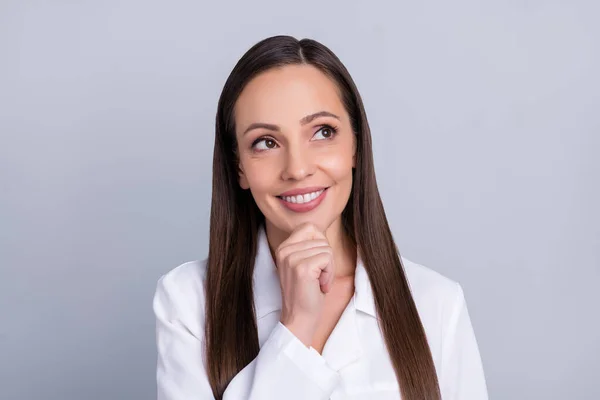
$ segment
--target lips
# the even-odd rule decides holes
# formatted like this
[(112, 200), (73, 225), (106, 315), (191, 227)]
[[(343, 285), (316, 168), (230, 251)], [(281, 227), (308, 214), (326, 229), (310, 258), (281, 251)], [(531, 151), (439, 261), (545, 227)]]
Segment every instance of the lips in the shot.
[(302, 204), (307, 203), (315, 199), (321, 195), (325, 189), (318, 190), (301, 194), (282, 196), (277, 196), (280, 198), (288, 202), (298, 204)]
[(302, 213), (310, 211), (316, 208), (324, 199), (328, 191), (326, 186), (319, 188), (308, 188), (291, 191), (286, 192), (279, 196), (276, 196), (284, 207), (293, 212)]
[(319, 186), (312, 186), (314, 187), (309, 187), (293, 189), (280, 194), (278, 197), (293, 196), (298, 195), (302, 195), (320, 191), (321, 190), (326, 189), (329, 187)]

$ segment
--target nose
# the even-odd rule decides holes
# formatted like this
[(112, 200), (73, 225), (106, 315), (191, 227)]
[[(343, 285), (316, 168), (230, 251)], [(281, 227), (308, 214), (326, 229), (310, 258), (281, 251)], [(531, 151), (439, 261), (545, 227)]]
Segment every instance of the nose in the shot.
[(284, 180), (301, 180), (314, 174), (315, 168), (314, 160), (306, 149), (288, 147), (288, 148), (285, 154), (284, 166), (282, 170), (281, 178)]

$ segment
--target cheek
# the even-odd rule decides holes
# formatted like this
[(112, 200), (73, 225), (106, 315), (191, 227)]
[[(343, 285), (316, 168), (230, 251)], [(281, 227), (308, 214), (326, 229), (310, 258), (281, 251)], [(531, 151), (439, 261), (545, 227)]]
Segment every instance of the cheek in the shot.
[(347, 149), (343, 148), (338, 148), (331, 152), (326, 156), (321, 158), (320, 165), (323, 170), (327, 171), (328, 175), (337, 181), (341, 181), (352, 175), (352, 155), (351, 148)]
[(273, 187), (273, 183), (276, 178), (275, 169), (265, 166), (264, 160), (253, 160), (249, 159), (244, 164), (245, 175), (253, 195), (257, 197), (266, 192), (270, 192)]

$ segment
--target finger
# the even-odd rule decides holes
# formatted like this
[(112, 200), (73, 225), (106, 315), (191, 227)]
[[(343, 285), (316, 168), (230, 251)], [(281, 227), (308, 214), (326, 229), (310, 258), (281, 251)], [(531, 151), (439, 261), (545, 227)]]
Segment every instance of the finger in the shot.
[(328, 240), (319, 239), (314, 240), (307, 240), (289, 244), (281, 246), (279, 246), (276, 252), (276, 256), (279, 261), (284, 259), (293, 253), (300, 252), (310, 248), (329, 246)]
[(304, 259), (298, 266), (299, 270), (306, 270), (310, 276), (315, 279), (319, 280), (323, 270), (326, 269), (331, 262), (332, 258), (330, 252), (322, 252), (324, 253), (319, 253)]
[(285, 245), (305, 240), (326, 239), (326, 235), (318, 229), (314, 223), (307, 222), (298, 226), (294, 229), (290, 235), (282, 244), (282, 246), (285, 242)]
[(332, 255), (330, 262), (322, 269), (321, 274), (319, 278), (321, 289), (323, 293), (327, 293), (332, 289), (335, 278), (335, 261)]
[(326, 294), (332, 290), (335, 273), (334, 260), (330, 252), (325, 253), (320, 253), (303, 260), (302, 266), (309, 269), (309, 276), (316, 277), (319, 282), (319, 286), (322, 293)]
[(330, 246), (326, 245), (327, 246), (320, 246), (307, 248), (301, 251), (294, 252), (288, 255), (286, 260), (288, 265), (292, 266), (296, 266), (301, 265), (304, 260), (318, 254), (325, 253), (332, 255), (332, 250)]

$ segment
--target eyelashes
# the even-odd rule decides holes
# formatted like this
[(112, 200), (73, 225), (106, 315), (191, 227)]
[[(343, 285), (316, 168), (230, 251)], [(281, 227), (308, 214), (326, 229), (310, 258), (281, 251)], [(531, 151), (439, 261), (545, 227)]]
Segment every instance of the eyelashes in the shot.
[[(258, 152), (264, 151), (275, 148), (277, 145), (276, 140), (269, 136), (261, 136), (254, 141), (251, 145), (251, 149)], [(317, 140), (330, 140), (334, 138), (338, 133), (339, 127), (326, 124), (322, 124), (313, 136), (313, 138), (320, 132), (327, 130), (331, 131), (330, 136), (322, 136), (325, 138)], [(257, 145), (264, 142), (263, 146), (257, 146)], [(259, 149), (258, 147), (263, 147)]]

